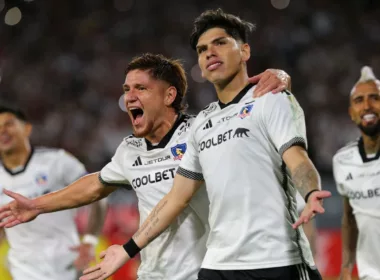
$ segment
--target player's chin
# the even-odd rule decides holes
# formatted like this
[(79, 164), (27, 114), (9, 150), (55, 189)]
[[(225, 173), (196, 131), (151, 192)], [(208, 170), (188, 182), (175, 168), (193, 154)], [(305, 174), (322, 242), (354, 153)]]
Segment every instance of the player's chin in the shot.
[(139, 138), (143, 138), (147, 136), (148, 135), (150, 131), (149, 132), (149, 128), (146, 124), (142, 125), (141, 124), (133, 127), (134, 132), (134, 136)]

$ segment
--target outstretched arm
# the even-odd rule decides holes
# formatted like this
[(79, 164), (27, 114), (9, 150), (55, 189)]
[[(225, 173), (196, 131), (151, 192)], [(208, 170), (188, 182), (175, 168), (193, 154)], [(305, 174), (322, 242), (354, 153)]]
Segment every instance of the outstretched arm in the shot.
[(0, 220), (4, 220), (0, 223), (0, 227), (12, 227), (21, 223), (28, 222), (36, 218), (39, 214), (53, 212), (82, 206), (104, 198), (114, 191), (117, 188), (109, 186), (105, 187), (99, 180), (99, 173), (93, 173), (83, 177), (66, 187), (58, 191), (41, 196), (34, 199), (29, 199), (21, 195), (4, 189), (4, 193), (13, 198), (15, 200), (1, 207), (0, 208)]
[(357, 223), (353, 214), (353, 210), (351, 206), (347, 197), (344, 197), (344, 208), (342, 222), (342, 263), (341, 280), (351, 280), (351, 274), (355, 263), (356, 255), (356, 247), (358, 235)]
[(200, 187), (202, 181), (195, 181), (177, 174), (174, 179), (173, 189), (159, 202), (139, 229), (129, 242), (123, 246), (119, 245), (114, 245), (110, 247), (99, 256), (104, 260), (101, 263), (84, 271), (84, 275), (79, 280), (103, 280), (115, 273), (120, 267), (163, 232), (171, 223), (188, 205), (192, 197)]
[(289, 169), (294, 183), (301, 196), (306, 199), (306, 206), (299, 219), (293, 226), (295, 228), (304, 223), (308, 223), (314, 215), (318, 213), (324, 213), (325, 211), (322, 205), (322, 199), (330, 197), (331, 193), (327, 191), (322, 191), (320, 177), (315, 167), (309, 158), (305, 149), (300, 146), (293, 146), (285, 151), (283, 155), (283, 159), (286, 165)]

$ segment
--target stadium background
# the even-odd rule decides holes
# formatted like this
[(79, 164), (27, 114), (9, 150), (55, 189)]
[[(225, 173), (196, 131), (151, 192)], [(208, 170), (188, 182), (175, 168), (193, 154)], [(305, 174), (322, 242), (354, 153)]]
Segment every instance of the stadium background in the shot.
[[(333, 192), (333, 197), (325, 201), (326, 214), (316, 220), (319, 233), (317, 243), (319, 268), (326, 279), (334, 279), (339, 273), (340, 257), (340, 222), (342, 210), (340, 197), (336, 193), (331, 171), (331, 159), (336, 150), (359, 135), (347, 114), (348, 97), (351, 88), (358, 78), (360, 67), (365, 64), (372, 66), (380, 77), (380, 2), (375, 0), (237, 0), (233, 1), (167, 0), (80, 0), (53, 1), (43, 0), (0, 0), (0, 101), (13, 102), (25, 109), (34, 124), (33, 143), (67, 149), (84, 162), (90, 172), (99, 170), (111, 157), (122, 138), (131, 132), (128, 116), (119, 107), (125, 66), (133, 56), (146, 52), (160, 53), (182, 59), (188, 74), (190, 87), (187, 99), (191, 113), (195, 113), (215, 98), (213, 88), (201, 78), (195, 53), (187, 43), (193, 19), (206, 9), (220, 7), (257, 24), (257, 30), (251, 38), (252, 56), (249, 65), (249, 73), (254, 74), (269, 68), (282, 68), (292, 76), (292, 88), (306, 114), (310, 154), (322, 176), (323, 187)], [(110, 207), (99, 250), (111, 243), (122, 243), (127, 240), (138, 224), (138, 214), (136, 210), (136, 199), (133, 192), (121, 191), (109, 198)], [(123, 269), (113, 279), (132, 279), (137, 262)], [(85, 207), (78, 212), (78, 224), (81, 231), (85, 228), (87, 212)], [(4, 242), (0, 248), (2, 264), (6, 266), (5, 255), (7, 246)], [(0, 280), (8, 280), (4, 266), (0, 272)]]

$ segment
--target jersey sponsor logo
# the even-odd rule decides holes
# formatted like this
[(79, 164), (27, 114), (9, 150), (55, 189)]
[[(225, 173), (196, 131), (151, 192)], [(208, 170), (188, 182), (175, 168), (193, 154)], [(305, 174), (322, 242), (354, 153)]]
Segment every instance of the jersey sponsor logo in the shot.
[(202, 111), (205, 117), (211, 113), (216, 110), (217, 106), (216, 103), (213, 103), (208, 106)]
[(354, 200), (367, 199), (376, 197), (380, 197), (380, 188), (374, 188), (376, 189), (371, 189), (364, 191), (348, 191), (348, 195), (347, 193), (348, 198)]
[(185, 143), (181, 144), (177, 144), (176, 146), (172, 147), (171, 146), (171, 151), (174, 157), (174, 160), (181, 160), (183, 156), (186, 151), (187, 147), (187, 144)]
[(37, 175), (35, 179), (36, 183), (40, 186), (43, 186), (47, 184), (48, 178), (46, 174), (40, 173), (38, 174)]
[(137, 167), (135, 166), (149, 165), (157, 163), (171, 159), (171, 157), (170, 155), (166, 155), (166, 156), (158, 158), (152, 159), (153, 160), (148, 160), (143, 163), (140, 156), (138, 156), (132, 165), (132, 166)]
[(141, 158), (142, 157), (138, 156), (134, 163), (133, 162), (132, 166), (141, 166), (142, 164)]
[(249, 137), (248, 133), (250, 130), (246, 128), (237, 128), (235, 131), (231, 129), (225, 132), (207, 140), (199, 142), (199, 150), (200, 152), (213, 146), (217, 146), (234, 138), (244, 138)]
[(223, 122), (228, 121), (233, 118), (237, 116), (239, 114), (237, 113), (234, 114), (230, 116), (222, 117), (218, 122), (218, 124), (223, 123)]
[(240, 111), (238, 117), (241, 117), (239, 118), (244, 119), (246, 117), (250, 116), (253, 106), (253, 104), (248, 104), (250, 105), (245, 105)]
[(212, 123), (211, 119), (209, 119), (203, 128), (203, 130), (205, 130), (211, 128), (213, 126)]
[(162, 181), (171, 180), (174, 178), (176, 168), (172, 168), (146, 175), (141, 177), (135, 178), (132, 181), (132, 187), (135, 189), (148, 184), (152, 184), (157, 183)]
[(346, 178), (346, 181), (353, 180), (352, 174), (350, 173), (349, 173)]
[(137, 148), (142, 146), (142, 139), (126, 139), (127, 146), (129, 146), (129, 145), (137, 147)]

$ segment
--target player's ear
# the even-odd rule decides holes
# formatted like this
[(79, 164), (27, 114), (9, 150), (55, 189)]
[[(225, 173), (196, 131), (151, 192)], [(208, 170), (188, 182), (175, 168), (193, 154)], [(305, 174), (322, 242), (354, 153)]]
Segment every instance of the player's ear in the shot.
[(166, 90), (164, 104), (167, 106), (171, 106), (175, 99), (177, 94), (177, 89), (173, 86), (171, 86)]
[(242, 60), (245, 62), (247, 62), (250, 58), (251, 53), (249, 44), (245, 43), (242, 43), (240, 47), (241, 49)]

